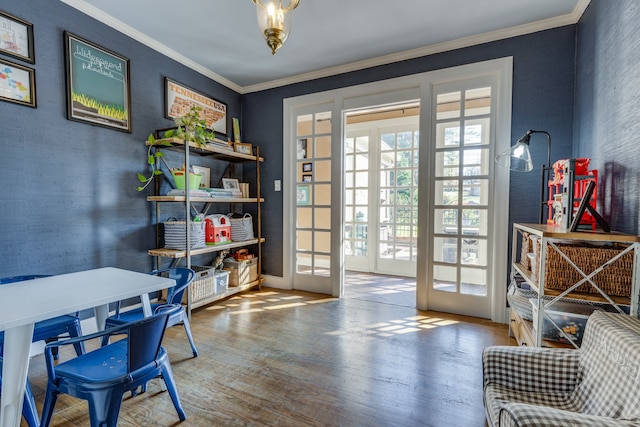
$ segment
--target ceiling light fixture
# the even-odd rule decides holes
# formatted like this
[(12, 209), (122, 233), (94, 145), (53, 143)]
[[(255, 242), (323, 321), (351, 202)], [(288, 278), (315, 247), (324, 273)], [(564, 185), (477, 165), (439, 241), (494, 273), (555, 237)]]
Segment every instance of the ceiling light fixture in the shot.
[(289, 6), (282, 8), (282, 0), (251, 0), (256, 4), (257, 18), (259, 27), (263, 34), (268, 45), (272, 51), (272, 56), (283, 44), (287, 38), (291, 28), (291, 17), (289, 13), (298, 6), (300, 0), (290, 0)]

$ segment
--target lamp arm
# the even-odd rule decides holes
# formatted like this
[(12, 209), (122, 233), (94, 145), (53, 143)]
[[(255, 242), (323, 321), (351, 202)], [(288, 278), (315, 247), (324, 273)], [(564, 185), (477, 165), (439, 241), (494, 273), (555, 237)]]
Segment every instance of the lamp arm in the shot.
[(547, 162), (546, 166), (551, 168), (550, 155), (550, 151), (551, 139), (550, 135), (547, 131), (535, 130), (529, 130), (528, 132), (527, 130), (527, 135), (530, 135), (534, 133), (542, 133), (546, 135), (547, 137), (547, 149), (548, 147), (547, 154)]

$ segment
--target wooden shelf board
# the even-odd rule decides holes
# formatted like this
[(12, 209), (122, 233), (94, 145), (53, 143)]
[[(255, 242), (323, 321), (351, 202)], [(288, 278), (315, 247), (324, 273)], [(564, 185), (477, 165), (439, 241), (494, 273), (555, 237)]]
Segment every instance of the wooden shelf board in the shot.
[[(224, 198), (202, 197), (190, 197), (190, 202), (217, 203), (257, 203), (259, 199), (255, 198)], [(183, 196), (147, 196), (147, 201), (160, 202), (185, 202), (187, 197)], [(259, 202), (264, 202), (264, 198), (260, 198)]]
[[(203, 248), (191, 249), (190, 254), (193, 256), (234, 248), (248, 246), (265, 242), (265, 238), (259, 239), (251, 239), (253, 240), (234, 242), (207, 246)], [(166, 258), (172, 258), (174, 259), (186, 257), (186, 250), (182, 250), (165, 248), (150, 249), (147, 253), (151, 256), (156, 256)]]
[[(231, 150), (227, 150), (213, 146), (201, 147), (194, 142), (189, 142), (189, 147), (192, 148), (191, 152), (204, 156), (209, 156), (228, 161), (235, 162), (258, 161), (263, 162), (264, 160), (262, 157), (258, 158), (255, 156), (236, 152)], [(161, 139), (156, 139), (156, 146), (161, 149), (181, 147), (184, 147), (184, 140), (177, 138), (165, 138)], [(171, 147), (157, 144), (159, 142), (167, 142), (171, 144)], [(147, 140), (146, 145), (149, 145)]]
[(630, 235), (618, 232), (613, 232), (607, 233), (600, 231), (561, 232), (556, 226), (545, 224), (522, 224), (518, 223), (513, 225), (515, 227), (533, 234), (548, 238), (563, 239), (571, 239), (587, 241), (601, 241), (627, 243), (640, 242), (640, 236)]
[(191, 309), (193, 309), (211, 304), (214, 302), (224, 299), (228, 297), (247, 290), (260, 285), (265, 281), (261, 278), (257, 280), (240, 286), (234, 287), (229, 287), (227, 291), (219, 294), (215, 294), (210, 297), (202, 299), (197, 301), (191, 302)]

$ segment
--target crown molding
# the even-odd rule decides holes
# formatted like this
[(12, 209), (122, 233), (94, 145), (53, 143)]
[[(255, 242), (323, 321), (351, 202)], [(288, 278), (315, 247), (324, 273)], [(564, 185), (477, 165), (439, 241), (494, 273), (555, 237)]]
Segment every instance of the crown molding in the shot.
[(81, 0), (59, 0), (62, 2), (88, 15), (110, 27), (111, 27), (122, 33), (191, 69), (239, 93), (244, 92), (242, 87), (183, 55), (117, 19), (92, 6)]
[(82, 12), (155, 50), (160, 53), (241, 94), (245, 94), (332, 76), (435, 54), (528, 34), (577, 23), (592, 0), (579, 0), (571, 14), (561, 16), (509, 28), (472, 36), (370, 59), (346, 64), (253, 85), (243, 87), (221, 76), (207, 68), (122, 22), (98, 9), (82, 0), (60, 0), (64, 3)]
[(243, 93), (250, 93), (327, 77), (412, 59), (458, 49), (519, 36), (568, 25), (576, 24), (582, 16), (591, 0), (579, 0), (571, 14), (561, 16), (509, 28), (463, 38), (379, 57), (328, 68), (249, 86), (243, 87)]

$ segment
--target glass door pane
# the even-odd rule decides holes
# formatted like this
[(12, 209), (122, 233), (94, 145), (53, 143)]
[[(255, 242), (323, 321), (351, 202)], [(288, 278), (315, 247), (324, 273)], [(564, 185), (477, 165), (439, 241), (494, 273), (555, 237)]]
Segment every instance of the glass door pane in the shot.
[(331, 171), (332, 165), (331, 154), (332, 150), (331, 129), (331, 112), (319, 112), (297, 116), (296, 155), (297, 178), (296, 187), (296, 196), (295, 273), (300, 275), (329, 277), (331, 266)]

